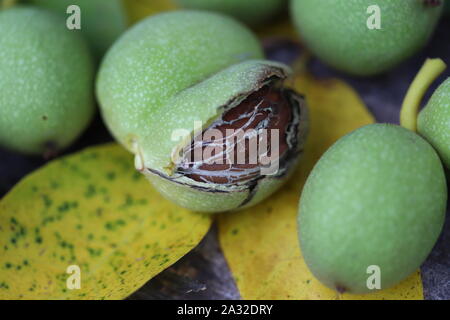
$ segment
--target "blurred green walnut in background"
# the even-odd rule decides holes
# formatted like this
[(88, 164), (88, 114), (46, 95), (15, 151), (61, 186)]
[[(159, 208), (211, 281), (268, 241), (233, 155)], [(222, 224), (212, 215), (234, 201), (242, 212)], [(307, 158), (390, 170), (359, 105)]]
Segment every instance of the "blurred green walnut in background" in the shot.
[(447, 168), (450, 169), (450, 78), (447, 78), (435, 91), (424, 109), (419, 114), (417, 125), (418, 132), (428, 141), (429, 141), (438, 152), (442, 160)]
[(67, 30), (65, 20), (57, 15), (37, 8), (17, 7), (0, 12), (0, 145), (23, 153), (38, 154), (63, 149), (76, 139), (89, 123), (94, 113), (93, 90), (93, 62), (86, 41), (78, 34)]
[(418, 113), (423, 98), (427, 90), (435, 79), (446, 69), (446, 64), (441, 58), (428, 58), (425, 62), (412, 83), (405, 97), (400, 114), (400, 121), (401, 125), (413, 131), (417, 131), (421, 135), (434, 147), (440, 156), (445, 166), (450, 170), (450, 78), (447, 78), (434, 92), (423, 110)]
[(65, 12), (70, 5), (76, 5), (80, 7), (81, 11), (81, 30), (88, 40), (96, 56), (100, 59), (107, 50), (118, 37), (127, 27), (127, 21), (126, 12), (123, 4), (121, 0), (30, 0), (31, 3), (44, 8), (50, 9), (62, 15), (67, 18), (70, 15)]
[(208, 0), (175, 0), (182, 8), (215, 11), (232, 16), (245, 23), (253, 26), (260, 25), (266, 22), (268, 22), (285, 8), (287, 4), (287, 0)]
[[(432, 34), (443, 10), (443, 1), (429, 0), (344, 0), (291, 0), (291, 14), (302, 39), (311, 51), (322, 60), (335, 68), (354, 75), (369, 76), (386, 71), (413, 55), (425, 45)], [(380, 29), (372, 28), (373, 18), (379, 17)]]
[[(264, 199), (282, 185), (294, 168), (300, 154), (306, 131), (306, 111), (302, 97), (283, 87), (282, 82), (291, 72), (285, 65), (264, 60), (262, 49), (258, 40), (249, 30), (233, 19), (221, 14), (197, 11), (177, 11), (152, 16), (134, 26), (117, 41), (107, 54), (101, 66), (97, 80), (97, 92), (103, 117), (110, 131), (126, 148), (135, 154), (135, 165), (165, 197), (184, 207), (194, 210), (208, 212), (226, 211), (252, 205)], [(237, 130), (268, 130), (277, 129), (279, 136), (275, 143), (279, 143), (278, 170), (272, 174), (262, 174), (262, 164), (259, 160), (251, 164), (248, 159), (250, 152), (248, 147), (243, 148), (246, 160), (241, 166), (234, 156), (228, 164), (224, 158), (239, 145), (233, 140), (225, 147), (223, 143), (225, 138), (234, 138), (226, 133), (226, 129)], [(210, 141), (220, 149), (207, 156), (205, 150)], [(215, 130), (224, 135), (222, 140), (216, 135), (205, 138), (207, 134)], [(198, 150), (201, 158), (191, 158)], [(274, 150), (275, 146), (270, 138), (269, 146)], [(223, 159), (222, 165), (217, 163), (216, 159)]]

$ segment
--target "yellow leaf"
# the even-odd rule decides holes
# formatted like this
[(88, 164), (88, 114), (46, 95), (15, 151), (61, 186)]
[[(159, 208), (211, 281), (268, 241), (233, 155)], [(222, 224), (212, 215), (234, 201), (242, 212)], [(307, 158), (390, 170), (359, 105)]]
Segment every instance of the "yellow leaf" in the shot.
[(229, 214), (224, 214), (219, 217), (219, 237), (221, 245), (242, 297), (246, 299), (423, 299), (423, 292), (419, 271), (396, 287), (367, 295), (358, 295), (340, 294), (326, 287), (313, 277), (302, 258), (297, 237), (296, 219), (301, 189), (309, 173), (320, 156), (340, 137), (361, 126), (374, 122), (374, 118), (366, 109), (362, 101), (350, 86), (337, 79), (318, 80), (307, 74), (302, 74), (293, 79), (292, 85), (297, 91), (305, 94), (309, 105), (311, 122), (310, 135), (299, 168), (287, 185), (265, 202), (246, 210)]
[(172, 0), (123, 0), (126, 11), (129, 18), (130, 23), (133, 24), (146, 17), (162, 12), (177, 9), (177, 7)]
[[(108, 144), (87, 149), (79, 153), (56, 160), (26, 177), (19, 183), (0, 202), (0, 299), (123, 299), (139, 288), (148, 280), (172, 264), (198, 244), (210, 227), (211, 220), (209, 216), (194, 213), (178, 207), (165, 200), (154, 190), (144, 177), (133, 168), (133, 157), (117, 144)], [(81, 273), (81, 289), (68, 290), (66, 282), (71, 275), (65, 272), (70, 265), (79, 266)]]
[[(176, 4), (174, 0), (123, 0), (125, 8), (131, 24), (133, 24), (149, 16), (162, 12), (180, 9), (180, 7)], [(254, 31), (262, 38), (275, 37), (280, 37), (289, 39), (293, 41), (299, 41), (299, 35), (293, 25), (286, 13), (286, 16), (280, 17), (278, 20), (272, 21), (262, 26), (257, 27)]]
[(284, 17), (276, 21), (265, 24), (262, 26), (258, 27), (255, 31), (260, 38), (264, 39), (278, 37), (287, 39), (298, 42), (300, 38), (299, 34), (298, 34), (293, 25), (289, 17)]

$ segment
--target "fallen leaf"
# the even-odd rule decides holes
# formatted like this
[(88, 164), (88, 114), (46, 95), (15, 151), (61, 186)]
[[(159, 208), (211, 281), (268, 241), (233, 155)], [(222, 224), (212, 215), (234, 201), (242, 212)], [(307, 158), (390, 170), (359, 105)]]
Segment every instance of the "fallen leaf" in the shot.
[(322, 154), (336, 141), (344, 135), (364, 125), (373, 123), (374, 119), (353, 89), (345, 83), (337, 79), (318, 80), (303, 72), (292, 80), (292, 87), (306, 96), (310, 111), (310, 134), (303, 157), (297, 171), (289, 182), (271, 198), (256, 206), (239, 212), (223, 214), (219, 216), (219, 240), (242, 297), (246, 299), (423, 299), (422, 285), (419, 271), (395, 287), (365, 295), (339, 294), (321, 284), (310, 272), (301, 255), (297, 234), (297, 217), (298, 203), (303, 185), (309, 173)]
[[(82, 152), (53, 161), (23, 179), (0, 202), (0, 299), (123, 299), (135, 291), (151, 278), (175, 262), (197, 245), (211, 227), (211, 216), (194, 213), (178, 207), (163, 199), (151, 186), (144, 177), (133, 168), (133, 156), (116, 144), (107, 144), (86, 149)], [(65, 284), (72, 274), (66, 273), (68, 266), (78, 266), (81, 273), (81, 289), (71, 289)]]
[(147, 17), (161, 12), (174, 10), (178, 9), (173, 0), (123, 0), (124, 4), (130, 23), (133, 24)]
[(262, 26), (256, 28), (255, 31), (259, 37), (263, 39), (270, 38), (279, 38), (288, 39), (292, 41), (298, 42), (300, 38), (298, 33), (293, 25), (291, 21), (288, 17), (283, 17), (283, 18), (273, 22), (265, 24)]
[[(174, 0), (123, 0), (130, 23), (133, 24), (147, 17), (158, 13), (180, 9), (179, 5), (176, 4)], [(280, 17), (274, 21), (270, 21), (270, 22), (252, 29), (256, 34), (262, 38), (266, 38), (271, 37), (287, 39), (298, 42), (299, 38), (299, 35), (292, 23), (287, 15)]]

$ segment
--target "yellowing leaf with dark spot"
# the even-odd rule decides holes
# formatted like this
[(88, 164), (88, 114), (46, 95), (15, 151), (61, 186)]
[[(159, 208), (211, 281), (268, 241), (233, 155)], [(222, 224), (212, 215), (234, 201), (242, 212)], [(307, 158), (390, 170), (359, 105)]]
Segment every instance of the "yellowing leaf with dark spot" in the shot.
[(305, 94), (309, 105), (311, 122), (310, 135), (299, 168), (287, 185), (266, 201), (254, 207), (238, 212), (219, 216), (219, 235), (221, 245), (242, 297), (246, 299), (423, 299), (422, 282), (418, 271), (396, 287), (366, 295), (339, 294), (321, 284), (309, 271), (301, 255), (297, 234), (297, 217), (298, 203), (303, 185), (309, 173), (322, 154), (339, 138), (353, 130), (367, 124), (373, 123), (374, 119), (353, 89), (338, 79), (318, 80), (304, 73), (293, 81), (292, 86), (299, 92)]
[[(154, 190), (146, 179), (133, 168), (133, 156), (115, 143), (87, 149), (79, 153), (56, 160), (26, 177), (13, 188), (0, 202), (0, 299), (123, 299), (139, 288), (148, 280), (172, 264), (198, 244), (210, 227), (211, 221), (209, 216), (194, 213), (178, 207), (165, 200)], [(79, 266), (81, 273), (81, 289), (70, 290), (65, 283), (71, 275), (65, 272), (70, 265)]]
[(123, 0), (126, 11), (129, 18), (130, 23), (133, 24), (144, 18), (161, 12), (173, 10), (177, 8), (173, 0)]

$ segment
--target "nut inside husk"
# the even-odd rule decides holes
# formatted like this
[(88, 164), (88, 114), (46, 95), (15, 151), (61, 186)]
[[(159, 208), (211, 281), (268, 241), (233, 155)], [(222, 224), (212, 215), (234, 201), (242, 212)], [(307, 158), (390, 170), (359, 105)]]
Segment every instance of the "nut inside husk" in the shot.
[(225, 108), (223, 114), (193, 139), (186, 147), (181, 150), (180, 160), (176, 166), (175, 175), (182, 175), (198, 182), (225, 185), (235, 185), (252, 183), (266, 175), (282, 176), (292, 160), (299, 154), (299, 145), (300, 103), (296, 94), (290, 90), (279, 86), (273, 81), (268, 83), (249, 95), (237, 105), (229, 109)]
[(263, 200), (282, 186), (294, 169), (301, 154), (308, 130), (308, 114), (305, 101), (302, 96), (283, 86), (283, 81), (291, 74), (291, 70), (285, 65), (273, 62), (256, 60), (234, 65), (177, 94), (167, 104), (167, 108), (154, 115), (153, 119), (170, 119), (166, 126), (160, 127), (146, 139), (137, 144), (136, 166), (166, 198), (184, 207), (201, 212), (223, 212), (251, 206)]

